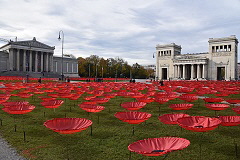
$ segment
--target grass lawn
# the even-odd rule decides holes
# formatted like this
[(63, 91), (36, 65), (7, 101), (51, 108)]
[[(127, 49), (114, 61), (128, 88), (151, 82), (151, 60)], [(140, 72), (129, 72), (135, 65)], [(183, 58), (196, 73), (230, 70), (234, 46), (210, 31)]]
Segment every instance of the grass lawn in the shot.
[[(61, 98), (57, 98), (64, 100), (64, 104), (55, 110), (51, 109), (45, 108), (39, 103), (43, 100), (37, 97), (48, 95), (45, 93), (40, 95), (34, 94), (32, 97), (23, 99), (17, 96), (11, 96), (8, 101), (19, 100), (24, 100), (37, 107), (32, 112), (21, 115), (12, 115), (1, 111), (0, 117), (2, 121), (0, 128), (1, 135), (14, 147), (18, 150), (20, 154), (29, 159), (48, 160), (60, 160), (64, 159), (77, 160), (126, 160), (130, 158), (130, 153), (128, 149), (128, 145), (136, 141), (148, 138), (156, 138), (170, 136), (175, 136), (188, 139), (192, 144), (183, 150), (171, 152), (166, 159), (171, 160), (193, 160), (197, 159), (208, 160), (232, 160), (237, 159), (236, 154), (236, 143), (238, 146), (238, 159), (240, 156), (240, 126), (234, 126), (230, 127), (224, 126), (220, 126), (216, 129), (212, 131), (202, 133), (198, 132), (194, 132), (183, 129), (177, 125), (170, 125), (164, 124), (158, 120), (158, 116), (169, 113), (185, 113), (194, 116), (198, 115), (205, 116), (215, 116), (215, 112), (205, 107), (205, 102), (201, 99), (193, 102), (194, 106), (190, 109), (185, 111), (173, 111), (167, 105), (177, 103), (184, 103), (184, 101), (177, 99), (171, 100), (164, 104), (160, 104), (156, 102), (149, 103), (139, 111), (151, 113), (152, 117), (147, 121), (137, 125), (129, 124), (118, 119), (113, 115), (117, 112), (126, 111), (119, 105), (123, 102), (131, 102), (136, 100), (133, 98), (128, 98), (117, 96), (108, 102), (103, 104), (106, 109), (98, 113), (87, 113), (83, 110), (79, 108), (77, 104), (84, 102), (84, 97), (91, 95), (85, 92), (77, 101)], [(86, 118), (92, 120), (92, 135), (91, 132), (91, 127), (81, 132), (66, 135), (55, 132), (45, 127), (43, 123), (47, 120), (55, 118), (62, 118), (67, 117)], [(163, 157), (147, 157), (131, 152), (131, 160), (163, 159)], [(216, 113), (219, 115), (238, 115), (230, 108)], [(90, 88), (91, 90), (106, 85), (106, 83), (88, 83), (95, 86)], [(27, 90), (26, 88), (20, 89), (17, 88), (10, 93), (15, 94)], [(227, 96), (233, 98), (240, 98), (240, 94), (236, 94)], [(22, 84), (29, 88), (33, 88), (39, 84), (33, 84), (31, 85)], [(142, 83), (133, 84), (128, 85), (135, 85), (135, 87), (147, 85)], [(54, 85), (41, 85), (44, 87), (51, 86), (46, 89), (52, 89)], [(215, 97), (212, 93), (204, 96), (211, 97)], [(148, 90), (146, 89), (139, 91), (145, 94)], [(135, 131), (134, 136), (131, 132), (134, 125)], [(71, 84), (69, 85), (74, 85), (78, 84), (81, 89), (81, 83)], [(74, 92), (74, 88), (65, 87)], [(117, 83), (114, 85), (121, 85), (121, 83)], [(26, 140), (24, 142), (24, 132)]]

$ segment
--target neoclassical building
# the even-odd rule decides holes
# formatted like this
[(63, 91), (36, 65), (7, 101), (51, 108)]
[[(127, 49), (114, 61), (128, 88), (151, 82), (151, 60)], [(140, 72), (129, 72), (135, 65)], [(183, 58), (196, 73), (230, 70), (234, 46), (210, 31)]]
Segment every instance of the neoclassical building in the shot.
[(181, 46), (174, 43), (163, 45), (156, 45), (156, 79), (177, 79), (192, 80), (196, 79), (201, 80), (201, 79), (214, 80), (233, 80), (238, 79), (238, 69), (237, 65), (238, 59), (238, 39), (233, 34), (233, 36), (221, 38), (209, 38), (209, 52), (203, 53), (185, 54), (181, 54)]
[[(34, 73), (41, 72), (48, 72), (57, 73), (61, 75), (62, 69), (61, 70), (62, 64), (62, 57), (60, 57), (54, 56), (54, 51), (55, 47), (50, 46), (40, 42), (36, 40), (34, 36), (33, 40), (23, 41), (11, 41), (7, 44), (1, 47), (0, 48), (0, 72), (4, 71), (8, 71), (29, 72), (27, 73), (36, 72)], [(64, 56), (63, 59), (63, 72), (65, 76), (77, 77), (78, 75), (78, 62), (76, 58), (72, 57), (68, 57)]]

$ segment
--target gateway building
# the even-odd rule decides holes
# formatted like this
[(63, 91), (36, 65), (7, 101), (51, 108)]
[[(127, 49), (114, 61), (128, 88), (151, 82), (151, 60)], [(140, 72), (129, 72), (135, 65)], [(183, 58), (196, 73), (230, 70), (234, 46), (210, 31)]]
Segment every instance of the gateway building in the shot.
[(238, 60), (238, 39), (233, 34), (233, 36), (221, 38), (209, 38), (209, 51), (205, 53), (181, 54), (181, 46), (174, 43), (163, 45), (156, 45), (156, 79), (170, 79), (199, 80), (234, 80), (238, 79), (238, 68), (237, 64)]

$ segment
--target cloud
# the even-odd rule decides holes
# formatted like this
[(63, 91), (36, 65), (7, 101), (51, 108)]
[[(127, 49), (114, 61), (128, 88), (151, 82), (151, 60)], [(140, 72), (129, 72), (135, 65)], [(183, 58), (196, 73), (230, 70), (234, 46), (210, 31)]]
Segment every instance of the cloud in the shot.
[[(59, 30), (64, 30), (64, 52), (73, 54), (77, 57), (87, 57), (93, 54), (106, 58), (113, 58), (118, 56), (126, 60), (131, 64), (133, 63), (146, 64), (155, 64), (155, 59), (152, 58), (152, 54), (155, 50), (156, 44), (166, 44), (175, 42), (177, 44), (182, 45), (182, 53), (204, 52), (208, 51), (208, 38), (212, 37), (216, 38), (234, 35), (240, 36), (240, 31), (238, 27), (240, 23), (239, 16), (240, 4), (240, 0), (215, 0), (209, 1), (205, 0), (199, 1), (173, 0), (153, 0), (149, 1), (143, 0), (72, 0), (67, 1), (65, 0), (36, 0), (32, 1), (28, 0), (0, 0), (0, 38), (9, 37), (18, 37), (18, 40), (27, 40), (35, 37), (40, 41), (51, 46), (56, 46), (55, 52), (56, 56), (61, 54), (61, 42), (57, 41)], [(1, 41), (0, 44), (5, 44)]]

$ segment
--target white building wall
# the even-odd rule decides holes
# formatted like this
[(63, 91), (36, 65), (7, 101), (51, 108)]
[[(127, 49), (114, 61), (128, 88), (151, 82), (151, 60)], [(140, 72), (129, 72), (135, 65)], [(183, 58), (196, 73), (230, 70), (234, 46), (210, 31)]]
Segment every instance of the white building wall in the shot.
[[(165, 45), (156, 45), (156, 76), (158, 79), (162, 79), (162, 69), (167, 67), (167, 79), (177, 78), (177, 75), (179, 75), (177, 67), (174, 68), (174, 65), (180, 65), (181, 74), (183, 78), (186, 76), (186, 70), (184, 71), (182, 69), (188, 67), (188, 75), (190, 69), (192, 74), (197, 75), (201, 78), (205, 78), (211, 80), (217, 80), (217, 74), (218, 67), (223, 67), (225, 70), (225, 75), (224, 79), (228, 80), (231, 79), (237, 79), (238, 77), (237, 67), (238, 53), (237, 54), (238, 40), (234, 35), (229, 37), (221, 38), (209, 38), (209, 53), (187, 54), (181, 54), (181, 46), (176, 45), (173, 43)], [(162, 55), (162, 53), (166, 53), (166, 51), (171, 51), (171, 55)], [(218, 52), (215, 51), (217, 48), (211, 48), (218, 45)], [(229, 46), (231, 46), (231, 50), (228, 50)], [(185, 76), (182, 75), (185, 73)]]

